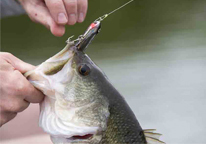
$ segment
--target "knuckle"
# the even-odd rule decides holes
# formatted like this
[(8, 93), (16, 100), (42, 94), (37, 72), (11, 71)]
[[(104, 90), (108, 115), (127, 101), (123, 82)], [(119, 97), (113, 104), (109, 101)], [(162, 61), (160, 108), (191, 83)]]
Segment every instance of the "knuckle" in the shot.
[(63, 6), (62, 1), (58, 0), (54, 1), (50, 1), (50, 5), (49, 3), (50, 6), (56, 8), (54, 9), (58, 8), (61, 8)]
[(17, 112), (19, 110), (20, 106), (20, 104), (15, 101), (13, 102), (12, 102), (9, 104), (8, 105), (7, 110), (13, 112)]
[(22, 81), (18, 82), (18, 83), (15, 88), (15, 89), (17, 93), (21, 93), (25, 91), (27, 87), (27, 85), (23, 82)]
[[(1, 75), (3, 79), (8, 79), (10, 75), (8, 74), (11, 72), (15, 69), (12, 65), (4, 60), (5, 61), (1, 61), (0, 64), (0, 68), (1, 72), (0, 77)], [(2, 80), (1, 82), (3, 82)]]
[(6, 57), (12, 57), (13, 55), (11, 53), (7, 52), (1, 52), (1, 56)]
[(12, 83), (14, 84), (11, 84), (12, 89), (17, 93), (15, 94), (22, 94), (26, 92), (28, 87), (28, 83), (25, 82), (27, 81), (21, 80), (23, 79), (19, 76), (14, 77), (16, 76), (14, 76)]
[(70, 9), (74, 10), (76, 8), (76, 4), (74, 3), (70, 3), (69, 5)]
[(75, 0), (69, 0), (65, 1), (65, 3), (67, 7), (68, 10), (72, 9), (72, 10), (77, 8), (77, 1)]

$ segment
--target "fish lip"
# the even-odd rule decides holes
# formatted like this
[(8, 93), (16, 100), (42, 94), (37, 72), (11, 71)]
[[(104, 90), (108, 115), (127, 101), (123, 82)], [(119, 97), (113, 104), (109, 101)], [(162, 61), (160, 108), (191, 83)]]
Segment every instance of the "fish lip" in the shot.
[(54, 144), (60, 144), (58, 143), (64, 144), (79, 143), (79, 142), (82, 143), (90, 143), (91, 140), (92, 142), (93, 137), (94, 139), (95, 134), (87, 134), (83, 136), (70, 137), (68, 138), (64, 137), (60, 137), (52, 135), (51, 134), (51, 139)]
[(73, 51), (69, 46), (68, 44), (66, 47), (56, 54), (50, 58), (45, 61), (46, 62), (56, 62), (65, 60), (69, 60), (73, 57), (74, 53), (74, 49)]
[(93, 138), (94, 134), (85, 134), (87, 135), (79, 136), (81, 135), (76, 135), (69, 138), (65, 138), (68, 140), (73, 141), (79, 141), (88, 140)]

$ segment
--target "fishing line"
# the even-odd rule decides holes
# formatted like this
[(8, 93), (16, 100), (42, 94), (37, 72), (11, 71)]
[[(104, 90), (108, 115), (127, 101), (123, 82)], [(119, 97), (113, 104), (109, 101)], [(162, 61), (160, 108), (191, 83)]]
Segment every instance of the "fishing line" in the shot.
[(108, 15), (109, 15), (117, 11), (130, 3), (134, 1), (135, 0), (131, 0), (129, 1), (118, 8), (114, 10), (107, 14)]
[(135, 0), (131, 0), (121, 6), (110, 12), (109, 13), (102, 16), (96, 19), (95, 21), (100, 21), (101, 22), (102, 21), (107, 17), (113, 13), (124, 7), (130, 3), (134, 1)]

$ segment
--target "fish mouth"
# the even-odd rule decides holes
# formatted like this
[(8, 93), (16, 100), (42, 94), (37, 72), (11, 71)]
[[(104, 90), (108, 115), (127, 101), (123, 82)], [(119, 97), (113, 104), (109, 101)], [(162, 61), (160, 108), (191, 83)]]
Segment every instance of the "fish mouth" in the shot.
[(51, 136), (51, 139), (54, 144), (58, 144), (60, 143), (65, 144), (80, 143), (91, 143), (89, 142), (93, 141), (94, 137), (94, 134), (87, 134), (82, 136), (76, 135), (75, 135), (69, 138), (65, 138), (59, 137)]
[(77, 141), (78, 140), (79, 141), (84, 140), (93, 139), (91, 138), (95, 135), (93, 134), (88, 134), (81, 136), (79, 135), (75, 135), (69, 138), (66, 139), (72, 141)]

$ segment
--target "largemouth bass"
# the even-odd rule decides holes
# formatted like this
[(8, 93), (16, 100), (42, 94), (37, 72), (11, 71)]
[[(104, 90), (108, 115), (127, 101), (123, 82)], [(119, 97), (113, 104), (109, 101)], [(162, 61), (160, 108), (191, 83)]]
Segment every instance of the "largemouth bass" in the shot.
[(153, 132), (153, 130), (142, 130), (142, 129), (135, 116), (123, 97), (121, 95), (113, 86), (100, 68), (91, 60), (87, 54), (80, 50), (74, 45), (74, 41), (70, 41), (66, 47), (59, 53), (45, 61), (34, 70), (27, 73), (26, 76), (34, 86), (43, 92), (46, 96), (44, 100), (41, 104), (41, 111), (39, 120), (39, 124), (45, 132), (49, 133), (54, 144), (71, 144), (75, 143), (94, 144), (149, 144), (153, 142), (156, 143), (164, 143), (158, 140), (159, 134)]
[(43, 130), (51, 135), (51, 139), (54, 144), (134, 144), (160, 144), (165, 143), (159, 140), (160, 134), (154, 133), (154, 129), (143, 130), (140, 125), (134, 114), (122, 96), (112, 85), (104, 73), (89, 57), (84, 51), (89, 44), (99, 31), (101, 25), (100, 21), (108, 15), (105, 15), (92, 23), (83, 35), (81, 35), (77, 40), (73, 40), (68, 39), (66, 47), (61, 51), (38, 66), (35, 70), (27, 72), (25, 75), (32, 84), (46, 95), (45, 99), (40, 105), (41, 110), (40, 114), (39, 123)]

